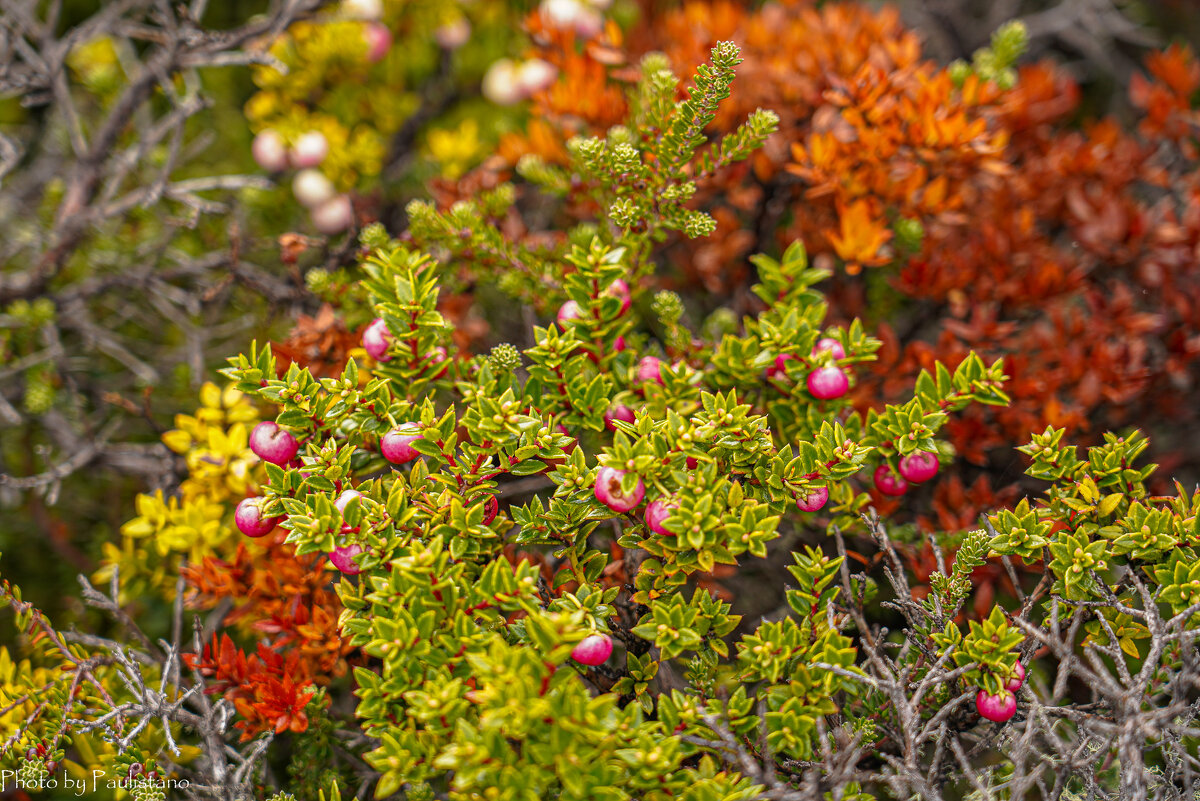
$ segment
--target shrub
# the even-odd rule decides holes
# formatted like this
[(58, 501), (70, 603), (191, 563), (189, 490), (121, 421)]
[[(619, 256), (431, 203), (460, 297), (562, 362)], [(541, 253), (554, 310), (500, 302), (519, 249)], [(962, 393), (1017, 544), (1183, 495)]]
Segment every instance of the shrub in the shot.
[[(769, 147), (780, 117), (755, 109), (728, 134), (708, 140), (742, 60), (737, 46), (721, 41), (684, 91), (661, 55), (643, 57), (622, 97), (593, 112), (621, 114), (603, 134), (572, 136), (558, 155), (520, 160), (524, 188), (478, 177), (465, 181), (454, 204), (411, 202), (399, 237), (374, 224), (360, 234), (357, 271), (315, 270), (308, 281), (329, 303), (280, 346), (254, 344), (223, 371), (229, 386), (205, 385), (200, 409), (162, 437), (189, 470), (178, 497), (145, 494), (99, 574), (107, 595), (81, 577), (85, 600), (111, 617), (122, 633), (58, 629), (7, 580), (0, 592), (26, 639), (28, 662), (0, 649), (4, 758), (27, 788), (63, 769), (86, 777), (94, 766), (140, 801), (178, 790), (188, 797), (340, 798), (344, 788), (402, 798), (717, 799), (1019, 797), (1172, 798), (1195, 794), (1194, 620), (1200, 608), (1196, 558), (1200, 493), (1153, 494), (1141, 433), (1109, 434), (1083, 457), (1051, 426), (1021, 448), (1045, 494), (994, 512), (976, 529), (923, 536), (932, 567), (922, 573), (876, 510), (906, 505), (912, 485), (943, 483), (957, 451), (943, 436), (971, 408), (1009, 404), (1003, 363), (965, 352), (953, 368), (936, 362), (913, 377), (908, 400), (889, 403), (861, 381), (883, 345), (859, 320), (837, 325), (819, 285), (831, 276), (797, 243), (754, 258), (753, 302), (740, 297), (706, 315), (652, 278), (684, 239), (703, 240), (722, 225), (709, 201), (728, 178)], [(562, 68), (587, 74), (621, 35), (577, 2), (543, 6), (540, 19), (574, 14), (574, 35), (551, 26), (534, 34), (589, 57)], [(772, 588), (775, 613), (749, 616), (712, 583), (725, 570), (786, 562), (787, 586)], [(967, 66), (902, 91), (1007, 91), (1011, 32)], [(496, 291), (530, 302), (527, 326), (500, 310), (512, 340), (472, 355), (473, 336), (455, 326), (496, 302)], [(536, 187), (562, 200), (542, 204), (546, 232), (519, 229)], [(872, 231), (870, 203), (850, 214), (846, 237)], [(1007, 576), (1012, 599), (974, 578), (987, 569)], [(952, 93), (940, 99), (968, 131), (978, 129)], [(837, 6), (801, 15), (807, 21), (860, 12)]]

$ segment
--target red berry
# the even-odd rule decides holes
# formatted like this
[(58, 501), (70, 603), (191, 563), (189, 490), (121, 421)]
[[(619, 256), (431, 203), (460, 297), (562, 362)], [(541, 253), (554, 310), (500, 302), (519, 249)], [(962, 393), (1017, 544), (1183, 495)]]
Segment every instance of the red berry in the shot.
[(412, 443), (423, 437), (416, 425), (410, 424), (395, 428), (380, 438), (380, 450), (385, 459), (394, 464), (405, 464), (414, 460), (420, 456), (419, 452), (412, 447)]
[(1002, 723), (1007, 721), (1013, 717), (1017, 709), (1016, 697), (1012, 692), (1005, 690), (996, 695), (991, 695), (981, 688), (977, 695), (977, 708), (981, 716), (989, 720)]
[(607, 660), (613, 651), (613, 644), (611, 638), (604, 634), (593, 634), (586, 638), (575, 646), (571, 653), (571, 658), (583, 665), (592, 666), (602, 665)]
[(355, 575), (361, 572), (362, 568), (355, 562), (355, 557), (363, 552), (362, 546), (356, 543), (339, 546), (329, 553), (329, 558), (332, 564), (341, 572), (348, 575)]
[(899, 472), (906, 480), (912, 483), (922, 483), (931, 479), (937, 474), (939, 467), (939, 461), (936, 454), (928, 451), (915, 451), (899, 459)]
[(648, 504), (645, 513), (645, 520), (649, 529), (655, 533), (662, 535), (673, 535), (664, 525), (666, 519), (679, 508), (677, 503), (657, 499)]
[(840, 342), (833, 338), (825, 337), (817, 341), (814, 346), (812, 352), (812, 356), (817, 356), (821, 353), (827, 351), (832, 355), (834, 359), (840, 359), (845, 358), (845, 351)]
[(261, 537), (271, 532), (283, 520), (282, 516), (270, 518), (264, 518), (262, 511), (262, 506), (267, 499), (260, 497), (250, 497), (241, 501), (235, 509), (235, 524), (240, 531), (247, 536), (254, 538)]
[(364, 331), (362, 338), (362, 345), (369, 355), (378, 362), (385, 362), (393, 358), (387, 353), (393, 337), (385, 322), (382, 318), (376, 318)]
[(582, 311), (578, 303), (573, 300), (567, 300), (560, 308), (557, 314), (557, 321), (560, 327), (565, 330), (569, 325), (570, 322), (578, 319), (582, 316)]
[(1013, 693), (1017, 692), (1023, 685), (1026, 677), (1026, 671), (1022, 663), (1019, 660), (1014, 663), (1013, 674), (1007, 682), (1005, 686), (1006, 690)]
[(281, 466), (286, 464), (294, 458), (299, 448), (299, 443), (291, 433), (280, 427), (273, 421), (262, 421), (255, 426), (249, 437), (249, 447), (262, 460)]
[(698, 465), (698, 461), (695, 457), (687, 456), (686, 459), (686, 465), (688, 469), (695, 469)]
[(499, 507), (498, 499), (494, 496), (489, 496), (484, 503), (484, 512), (483, 525), (490, 525), (495, 519), (498, 513)]
[(812, 371), (807, 378), (807, 386), (811, 394), (818, 399), (834, 399), (845, 395), (849, 388), (849, 380), (844, 370), (836, 366), (826, 366)]
[(874, 481), (877, 488), (885, 495), (896, 497), (904, 495), (908, 489), (908, 482), (902, 477), (893, 472), (888, 464), (881, 464), (874, 473)]
[(617, 430), (613, 423), (614, 420), (621, 420), (630, 423), (635, 423), (635, 413), (631, 408), (623, 404), (614, 404), (604, 413), (604, 420), (607, 427), (611, 430)]
[(626, 472), (610, 467), (601, 467), (598, 472), (594, 489), (595, 498), (616, 512), (626, 512), (634, 508), (643, 501), (645, 493), (644, 483), (639, 477), (632, 491), (626, 493), (622, 489), (621, 484)]
[(638, 365), (636, 377), (639, 382), (655, 382), (659, 384), (663, 384), (663, 379), (661, 373), (662, 367), (662, 363), (658, 358), (651, 356), (647, 356), (642, 358)]
[(797, 496), (797, 506), (801, 511), (810, 512), (814, 512), (823, 508), (828, 500), (829, 495), (829, 491), (827, 487), (815, 487)]

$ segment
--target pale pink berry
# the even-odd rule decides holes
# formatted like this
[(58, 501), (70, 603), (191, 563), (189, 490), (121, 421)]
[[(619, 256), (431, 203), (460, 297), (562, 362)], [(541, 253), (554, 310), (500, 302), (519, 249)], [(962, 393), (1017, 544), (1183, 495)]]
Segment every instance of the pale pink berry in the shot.
[(566, 330), (570, 322), (579, 319), (582, 315), (582, 310), (579, 304), (573, 300), (568, 300), (560, 307), (556, 319), (561, 329)]
[(510, 59), (499, 59), (490, 66), (482, 81), (481, 91), (485, 98), (492, 102), (503, 106), (515, 104), (521, 100), (523, 96), (521, 90), (517, 68)]
[(376, 318), (364, 331), (362, 338), (362, 344), (367, 353), (376, 361), (381, 362), (389, 361), (392, 357), (387, 353), (393, 338), (383, 318)]
[(801, 493), (797, 497), (797, 505), (800, 510), (806, 512), (814, 512), (819, 510), (824, 507), (829, 497), (829, 491), (827, 487), (815, 487)]
[(293, 166), (299, 169), (315, 167), (322, 163), (328, 154), (329, 145), (325, 135), (318, 131), (309, 131), (298, 138), (293, 145), (289, 155)]
[(315, 228), (321, 233), (327, 235), (333, 235), (343, 232), (352, 226), (354, 222), (353, 204), (347, 194), (339, 194), (313, 208), (310, 213)]
[(611, 405), (604, 415), (604, 420), (607, 428), (615, 431), (616, 427), (613, 423), (614, 420), (621, 420), (630, 423), (635, 423), (635, 412), (628, 406), (620, 403)]
[(777, 380), (783, 379), (787, 377), (786, 363), (795, 357), (791, 354), (779, 354), (776, 357), (772, 366), (768, 368), (766, 374), (768, 379)]
[(673, 534), (664, 525), (666, 519), (678, 509), (677, 503), (656, 499), (647, 505), (645, 516), (646, 524), (651, 531), (661, 535), (668, 535)]
[(578, 18), (583, 15), (584, 9), (578, 0), (542, 0), (539, 11), (545, 23), (555, 28), (573, 28), (577, 23)]
[(659, 384), (663, 384), (662, 372), (662, 361), (653, 356), (646, 356), (641, 359), (638, 365), (636, 375), (638, 382), (654, 382)]
[(278, 172), (287, 168), (288, 164), (287, 146), (280, 134), (273, 130), (268, 129), (259, 133), (252, 142), (252, 155), (258, 165), (264, 169), (273, 172)]
[(583, 665), (590, 666), (597, 666), (605, 663), (613, 651), (613, 644), (611, 638), (604, 634), (593, 634), (583, 640), (575, 646), (571, 653), (571, 658)]
[(904, 478), (892, 471), (889, 465), (881, 464), (874, 473), (874, 482), (877, 488), (885, 495), (896, 497), (906, 494), (908, 488), (908, 483)]
[(364, 551), (361, 545), (354, 543), (339, 546), (328, 554), (331, 563), (341, 572), (348, 575), (355, 575), (361, 572), (362, 568), (355, 562), (355, 557)]
[(543, 59), (535, 58), (522, 63), (517, 69), (517, 81), (522, 93), (526, 95), (531, 95), (547, 88), (553, 84), (558, 72), (557, 68)]
[(384, 9), (382, 0), (342, 0), (341, 9), (345, 16), (356, 19), (369, 20), (378, 20), (382, 17)]
[(1019, 660), (1014, 663), (1013, 674), (1006, 683), (1005, 689), (1013, 693), (1017, 692), (1023, 685), (1026, 677), (1026, 671), (1022, 663)]
[(268, 518), (263, 515), (262, 507), (267, 499), (260, 497), (251, 497), (241, 501), (235, 509), (235, 523), (240, 532), (252, 538), (261, 537), (271, 532), (283, 520), (282, 516)]
[(299, 170), (293, 179), (292, 187), (294, 195), (299, 202), (309, 209), (313, 209), (330, 200), (336, 196), (336, 189), (330, 180), (318, 170), (313, 168)]
[(594, 493), (596, 498), (611, 509), (618, 512), (626, 512), (634, 508), (643, 501), (645, 493), (645, 486), (641, 478), (637, 479), (632, 491), (626, 492), (622, 490), (622, 480), (626, 474), (625, 471), (610, 467), (601, 467), (597, 473)]
[(603, 28), (603, 19), (601, 15), (592, 9), (588, 8), (582, 11), (575, 21), (574, 29), (580, 38), (585, 39), (589, 39), (599, 34)]
[(376, 63), (382, 60), (386, 55), (393, 43), (393, 35), (386, 25), (378, 23), (369, 23), (364, 30), (364, 36), (367, 46), (367, 60), (372, 63)]
[(463, 17), (455, 21), (441, 26), (435, 30), (434, 35), (435, 40), (440, 47), (447, 50), (454, 50), (465, 44), (470, 39), (471, 27), (468, 20)]
[(297, 453), (299, 444), (295, 437), (289, 432), (281, 428), (273, 421), (262, 421), (255, 426), (249, 437), (249, 447), (261, 460), (282, 466), (289, 462)]
[(630, 308), (631, 302), (631, 294), (629, 286), (623, 279), (617, 279), (610, 284), (605, 290), (603, 294), (609, 297), (614, 297), (620, 299), (621, 304), (618, 314), (624, 314)]
[(828, 351), (834, 359), (841, 359), (845, 358), (845, 351), (840, 342), (835, 339), (828, 337), (817, 340), (813, 348), (812, 353), (814, 357), (824, 352)]
[(1013, 717), (1017, 709), (1017, 701), (1015, 695), (1007, 689), (996, 695), (991, 695), (981, 688), (977, 695), (977, 708), (981, 716), (989, 720), (1002, 723), (1007, 721)]
[(906, 480), (912, 483), (922, 483), (931, 479), (937, 474), (939, 467), (939, 461), (936, 454), (928, 451), (915, 451), (899, 459), (899, 472)]
[(405, 425), (388, 432), (380, 440), (380, 450), (385, 459), (394, 464), (405, 464), (414, 460), (420, 456), (419, 452), (412, 447), (412, 443), (423, 437), (416, 425)]
[(836, 366), (826, 366), (813, 371), (807, 376), (807, 386), (811, 394), (818, 399), (834, 399), (845, 395), (849, 388), (849, 381), (845, 371)]
[(335, 501), (335, 507), (340, 512), (344, 512), (348, 504), (353, 500), (362, 496), (358, 490), (348, 489), (342, 492)]

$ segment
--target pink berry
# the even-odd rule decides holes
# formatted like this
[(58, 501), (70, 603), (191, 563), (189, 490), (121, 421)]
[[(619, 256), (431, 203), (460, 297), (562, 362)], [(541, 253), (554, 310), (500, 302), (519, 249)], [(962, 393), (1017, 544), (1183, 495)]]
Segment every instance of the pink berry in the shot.
[(294, 458), (299, 448), (299, 443), (291, 433), (281, 428), (273, 421), (262, 421), (255, 426), (249, 437), (249, 447), (261, 460), (282, 466)]
[(600, 665), (607, 661), (613, 650), (613, 644), (611, 638), (604, 634), (594, 634), (589, 636), (576, 645), (571, 653), (571, 658), (583, 665), (592, 666)]
[(825, 506), (829, 496), (829, 491), (827, 487), (815, 487), (797, 496), (797, 506), (801, 511), (810, 512), (814, 512), (819, 510)]
[(440, 47), (447, 50), (453, 50), (459, 48), (469, 40), (471, 29), (469, 22), (464, 18), (460, 18), (454, 22), (443, 25), (436, 29), (434, 33), (435, 40)]
[(251, 497), (241, 501), (235, 509), (235, 523), (240, 532), (252, 538), (261, 537), (273, 531), (283, 518), (279, 517), (267, 518), (263, 516), (262, 506), (267, 499), (260, 497)]
[(774, 380), (783, 379), (787, 377), (786, 366), (786, 362), (794, 358), (793, 354), (778, 354), (775, 359), (773, 366), (767, 369), (767, 378)]
[(342, 492), (335, 501), (335, 506), (339, 512), (344, 512), (348, 504), (353, 500), (362, 496), (358, 490), (348, 489)]
[(565, 330), (571, 321), (579, 319), (582, 315), (582, 311), (578, 303), (573, 300), (567, 300), (560, 308), (557, 314), (557, 321), (560, 327)]
[(630, 308), (631, 302), (631, 295), (629, 286), (623, 279), (617, 279), (605, 289), (603, 294), (606, 296), (620, 298), (621, 304), (618, 314), (624, 314)]
[(268, 129), (259, 133), (252, 142), (252, 155), (258, 165), (264, 169), (273, 172), (278, 172), (287, 168), (288, 164), (287, 147), (282, 137), (274, 130)]
[(656, 499), (646, 506), (645, 521), (650, 530), (661, 535), (669, 535), (673, 533), (666, 528), (664, 524), (665, 520), (679, 508), (677, 503)]
[(320, 204), (310, 210), (310, 215), (315, 228), (321, 233), (330, 236), (343, 232), (354, 225), (354, 214), (353, 205), (348, 194), (339, 194)]
[(643, 383), (648, 382), (655, 382), (659, 384), (663, 384), (663, 379), (661, 374), (662, 368), (662, 363), (658, 358), (651, 356), (646, 356), (641, 359), (638, 365), (636, 376), (638, 381)]
[(849, 380), (844, 370), (836, 366), (827, 366), (812, 371), (807, 378), (807, 386), (811, 394), (818, 399), (834, 399), (845, 395), (849, 388)]
[(615, 352), (623, 352), (626, 348), (626, 343), (624, 338), (622, 335), (618, 335), (614, 341), (613, 348)]
[(634, 508), (643, 501), (645, 493), (644, 483), (639, 477), (632, 491), (627, 493), (623, 491), (621, 485), (626, 472), (610, 467), (601, 467), (598, 471), (594, 490), (595, 498), (616, 512), (626, 512)]
[(489, 525), (494, 521), (497, 516), (499, 508), (498, 499), (494, 496), (489, 496), (484, 503), (484, 512), (483, 525)]
[[(442, 346), (437, 346), (431, 351), (430, 360), (430, 365), (434, 366), (445, 363), (448, 359), (448, 354), (446, 348)], [(447, 374), (450, 365), (446, 363), (432, 378), (439, 379), (443, 377)]]
[(812, 356), (817, 356), (821, 353), (827, 351), (832, 355), (834, 359), (840, 359), (845, 358), (845, 351), (840, 342), (832, 338), (826, 337), (817, 341), (814, 346), (812, 352)]
[(329, 553), (329, 559), (338, 570), (347, 575), (355, 575), (361, 572), (362, 568), (355, 562), (355, 557), (364, 551), (361, 545), (356, 543), (339, 546)]
[(1017, 692), (1023, 685), (1026, 677), (1026, 671), (1022, 663), (1019, 660), (1014, 663), (1013, 676), (1007, 682), (1005, 686), (1006, 690), (1013, 693)]
[(380, 440), (380, 450), (385, 459), (394, 464), (405, 464), (414, 460), (420, 456), (419, 452), (412, 447), (412, 443), (423, 437), (416, 426), (401, 426), (385, 434)]
[(906, 480), (912, 483), (922, 483), (931, 479), (937, 474), (939, 467), (939, 461), (936, 454), (928, 451), (915, 451), (899, 459), (899, 472)]
[(1005, 690), (996, 695), (991, 695), (981, 688), (977, 695), (977, 708), (981, 716), (989, 720), (1002, 723), (1007, 721), (1013, 717), (1017, 709), (1017, 701), (1015, 696), (1012, 692)]
[(364, 30), (364, 38), (367, 44), (367, 58), (370, 63), (377, 63), (385, 57), (393, 42), (393, 35), (386, 25), (378, 23), (369, 23)]
[(386, 362), (392, 358), (387, 352), (392, 340), (392, 335), (385, 322), (382, 318), (376, 318), (364, 331), (362, 338), (362, 345), (369, 355), (378, 362)]
[(328, 156), (329, 146), (326, 137), (318, 131), (309, 131), (298, 138), (291, 149), (290, 156), (293, 166), (299, 169), (315, 167), (321, 163)]
[(620, 403), (611, 405), (604, 415), (604, 420), (607, 428), (615, 431), (616, 427), (612, 424), (614, 420), (620, 420), (633, 424), (635, 421), (635, 412), (628, 406)]
[(902, 477), (892, 471), (889, 465), (881, 464), (874, 473), (874, 482), (877, 488), (885, 495), (896, 497), (904, 495), (908, 489), (908, 482)]

